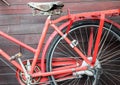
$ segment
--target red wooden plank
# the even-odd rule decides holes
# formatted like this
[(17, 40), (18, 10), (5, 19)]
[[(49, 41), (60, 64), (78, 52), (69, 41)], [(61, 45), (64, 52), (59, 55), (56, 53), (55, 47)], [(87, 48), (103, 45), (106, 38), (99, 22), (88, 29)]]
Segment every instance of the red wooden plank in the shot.
[[(11, 35), (18, 34), (19, 35), (30, 34), (28, 35), (33, 34), (41, 34), (44, 26), (44, 23), (35, 22), (34, 24), (34, 19), (34, 17), (32, 22), (31, 21), (31, 19), (29, 22), (29, 18), (27, 22), (27, 23), (33, 23), (33, 24), (22, 24), (14, 25), (10, 25), (0, 26), (0, 30), (9, 34), (13, 34)], [(119, 23), (120, 23), (120, 19), (119, 21), (120, 17), (120, 16), (118, 17), (112, 17), (111, 19)], [(51, 27), (47, 33), (50, 34), (53, 32), (53, 28), (52, 30)]]
[[(77, 3), (79, 2), (69, 3), (65, 3), (64, 11), (66, 11), (67, 8), (70, 8), (72, 12), (73, 11), (80, 11), (78, 12), (87, 11), (91, 11), (100, 10), (111, 9), (116, 8), (120, 8), (120, 4), (119, 6), (120, 1), (107, 1), (103, 2), (105, 1), (98, 2), (94, 1), (95, 2), (81, 2)], [(4, 6), (0, 6), (0, 14), (24, 14), (31, 13), (31, 9), (25, 4), (23, 5), (13, 5), (9, 7)]]
[[(27, 44), (38, 44), (38, 42), (40, 38), (40, 34), (28, 34), (24, 35), (10, 35), (17, 39)], [(17, 45), (15, 44), (14, 44), (8, 40), (4, 39), (0, 37), (0, 45)], [(47, 34), (45, 41), (45, 43), (47, 39), (50, 35), (51, 34)]]
[(30, 10), (29, 7), (26, 5), (13, 5), (9, 6), (0, 6), (0, 14), (19, 14), (30, 13), (31, 12), (31, 8)]
[(120, 1), (114, 1), (116, 2), (112, 1), (114, 2), (106, 1), (108, 2), (88, 2), (74, 3), (66, 3), (64, 9), (65, 10), (69, 9), (68, 8), (72, 11), (81, 12), (94, 11), (104, 10), (111, 9), (120, 8), (120, 4), (119, 6), (120, 2)]
[[(20, 4), (27, 4), (29, 2), (52, 2), (53, 0), (7, 0), (11, 5)], [(120, 1), (118, 0), (98, 0), (100, 1), (96, 0), (54, 0), (55, 1), (61, 1), (65, 3), (68, 2), (72, 3), (77, 2), (89, 2), (94, 1), (98, 2), (103, 1)], [(0, 2), (0, 6), (1, 5), (4, 3)]]
[(5, 16), (0, 16), (0, 25), (5, 25), (18, 24), (20, 23), (20, 17), (16, 15), (3, 15)]
[[(22, 35), (27, 34), (41, 34), (44, 26), (44, 24), (40, 24), (42, 23), (38, 24), (27, 24), (15, 25), (1, 26), (0, 25), (0, 30), (9, 34), (17, 34), (21, 35), (24, 34)], [(51, 29), (47, 32), (48, 34), (52, 33), (53, 29)]]
[[(15, 74), (13, 75), (0, 76), (0, 85), (20, 85), (17, 80)], [(5, 69), (8, 70), (10, 69)], [(7, 73), (6, 70), (5, 72)]]
[(47, 17), (45, 16), (32, 16), (32, 14), (25, 14), (27, 15), (23, 14), (24, 15), (20, 14), (22, 15), (18, 14), (20, 15), (0, 15), (0, 25), (3, 25), (1, 26), (6, 25), (10, 25), (23, 24), (41, 24), (42, 23), (43, 25), (43, 21), (44, 23)]
[[(120, 1), (116, 1), (118, 2), (107, 2), (97, 3), (99, 2), (87, 3), (84, 2), (80, 3), (79, 9), (78, 7), (79, 3), (66, 3), (65, 8), (64, 6), (64, 11), (66, 11), (68, 7), (69, 8), (70, 8), (71, 11), (79, 12), (86, 11), (102, 10), (107, 9), (118, 8), (120, 7), (119, 2), (120, 4)], [(30, 15), (4, 15), (2, 16), (1, 14), (0, 18), (0, 25), (4, 25), (19, 24), (28, 24), (41, 23), (42, 21), (42, 24), (45, 20), (45, 17), (41, 16), (43, 17), (35, 16), (34, 18), (30, 12)], [(28, 8), (24, 8), (29, 11), (21, 10), (17, 10), (21, 8), (21, 7), (18, 6), (18, 9), (15, 9), (13, 6), (14, 9), (16, 10), (8, 9), (10, 10), (2, 12), (3, 14), (5, 13), (9, 13), (7, 14), (12, 13), (10, 14), (19, 13), (17, 14), (22, 13), (28, 13), (31, 11), (27, 9), (30, 9)], [(95, 3), (97, 7), (94, 6)], [(107, 3), (107, 7), (106, 5)], [(1, 10), (0, 12), (1, 13)]]
[[(8, 3), (12, 5), (17, 4), (25, 4), (31, 1), (38, 2), (40, 0), (7, 0)], [(4, 4), (1, 2), (0, 2), (0, 3)]]
[[(19, 46), (14, 45), (10, 45), (6, 44), (2, 45), (0, 43), (0, 48), (6, 52), (7, 54), (11, 56), (17, 54), (15, 53), (21, 52), (23, 56), (21, 59), (24, 60), (28, 59), (32, 59), (34, 55), (33, 53), (27, 50), (26, 49)], [(28, 45), (34, 48), (37, 48), (37, 45), (39, 44), (30, 44)], [(0, 66), (6, 66), (6, 64), (4, 64), (4, 63), (0, 61)], [(1, 55), (0, 58), (4, 59), (6, 61)], [(45, 44), (43, 44), (43, 46), (44, 47)], [(40, 55), (41, 57), (41, 52)], [(42, 47), (42, 51), (43, 49)], [(9, 65), (11, 65), (10, 63)]]
[(45, 22), (45, 21), (47, 17), (48, 16), (32, 16), (32, 14), (28, 14), (30, 15), (23, 15), (19, 16), (21, 17), (21, 24), (36, 24), (34, 23), (39, 24)]
[(14, 54), (19, 52), (20, 50), (19, 46), (17, 46), (14, 44), (11, 45), (7, 44), (0, 44), (0, 48), (6, 52), (7, 53), (11, 55), (15, 55)]

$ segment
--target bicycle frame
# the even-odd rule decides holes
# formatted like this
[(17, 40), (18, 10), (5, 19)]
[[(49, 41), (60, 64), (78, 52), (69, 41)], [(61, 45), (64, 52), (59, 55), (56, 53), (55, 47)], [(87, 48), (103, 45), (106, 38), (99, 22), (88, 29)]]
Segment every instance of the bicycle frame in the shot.
[[(75, 46), (73, 48), (81, 57), (86, 62), (91, 66), (95, 66), (94, 65), (96, 61), (98, 51), (99, 47), (98, 45), (99, 45), (102, 33), (103, 27), (105, 21), (113, 24), (117, 27), (120, 28), (120, 25), (116, 23), (113, 22), (113, 21), (106, 19), (105, 20), (105, 15), (119, 15), (120, 13), (120, 9), (114, 9), (112, 10), (107, 10), (103, 11), (91, 12), (76, 14), (69, 14), (65, 16), (63, 16), (55, 20), (50, 20), (51, 16), (48, 17), (45, 23), (45, 26), (44, 26), (42, 34), (38, 44), (37, 49), (35, 49), (14, 38), (1, 31), (0, 32), (0, 36), (1, 36), (21, 46), (34, 53), (34, 56), (31, 67), (30, 74), (32, 77), (45, 76), (47, 76), (59, 74), (68, 72), (72, 73), (73, 71), (74, 69), (74, 71), (85, 70), (88, 68), (86, 67), (79, 67), (71, 69), (67, 69), (56, 71), (49, 72), (45, 72), (45, 58), (46, 52), (50, 43), (55, 36), (55, 35), (60, 34), (70, 46), (71, 43), (71, 39), (70, 41), (67, 37), (64, 37), (65, 33), (64, 35), (61, 30), (65, 27), (69, 25), (70, 24), (70, 20), (74, 20), (72, 21), (74, 22), (78, 20), (89, 19), (100, 19), (100, 24), (98, 32), (96, 41), (94, 51), (93, 57), (92, 61), (88, 60), (86, 56)], [(36, 64), (42, 48), (49, 26), (50, 26), (55, 30), (48, 40), (43, 51), (41, 59), (41, 72), (33, 73), (34, 68)], [(18, 69), (23, 72), (23, 70), (19, 63), (14, 60), (10, 61), (10, 56), (1, 49), (0, 50), (0, 55), (1, 55), (7, 60), (11, 63)], [(68, 20), (68, 21), (60, 26), (59, 27), (54, 24), (56, 24), (64, 20)], [(89, 50), (88, 54), (90, 54), (91, 48), (90, 43), (94, 42), (93, 41), (92, 37), (91, 38), (89, 42)], [(92, 36), (92, 32), (91, 35)]]

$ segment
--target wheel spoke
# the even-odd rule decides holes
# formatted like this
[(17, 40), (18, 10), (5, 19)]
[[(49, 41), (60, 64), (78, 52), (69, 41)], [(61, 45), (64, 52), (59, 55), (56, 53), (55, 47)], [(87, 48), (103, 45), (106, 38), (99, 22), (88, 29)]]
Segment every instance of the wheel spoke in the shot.
[[(116, 52), (117, 49), (120, 48), (120, 45), (119, 45), (115, 47), (109, 51), (104, 54), (100, 56), (100, 58), (104, 58), (105, 56), (106, 54), (107, 57)], [(104, 57), (102, 57), (103, 55)], [(119, 50), (118, 49), (118, 51), (119, 51)], [(114, 51), (115, 51), (115, 52), (114, 53)]]
[(110, 78), (105, 72), (104, 76), (105, 75), (107, 79), (111, 81), (112, 85), (116, 85), (114, 81), (113, 82), (112, 78)]
[[(82, 51), (80, 52), (84, 52), (81, 47), (79, 43), (78, 46), (78, 48)], [(74, 33), (74, 34), (78, 42), (79, 42), (78, 38), (75, 32)]]
[(100, 79), (104, 84), (105, 85), (109, 85), (105, 82), (106, 81), (100, 78)]
[[(114, 79), (116, 80), (114, 81), (116, 81), (120, 82), (120, 79), (119, 81), (118, 77), (120, 77), (120, 76), (118, 76), (108, 72), (104, 72), (109, 75)], [(118, 78), (116, 78), (116, 77), (117, 77)], [(115, 85), (116, 85), (116, 84), (115, 83)]]
[(105, 51), (111, 46), (113, 46), (111, 45), (115, 43), (116, 42), (110, 43), (112, 41), (113, 37), (112, 35), (112, 37), (108, 43), (107, 45), (106, 43), (106, 47), (102, 50), (101, 55), (100, 54), (98, 58), (100, 59), (103, 54), (107, 54), (106, 53)]
[[(114, 24), (108, 24), (104, 25), (102, 32), (100, 35), (98, 35), (100, 26), (99, 27), (99, 22), (94, 23), (94, 21), (93, 20), (91, 26), (90, 23), (92, 22), (87, 22), (90, 24), (79, 26), (75, 25), (73, 29), (72, 27), (67, 36), (71, 41), (74, 40), (78, 41), (78, 45), (76, 47), (86, 56), (91, 56), (98, 57), (97, 60), (99, 63), (97, 66), (97, 62), (96, 65), (94, 68), (90, 68), (95, 72), (93, 77), (86, 74), (82, 74), (82, 75), (78, 73), (77, 75), (81, 75), (82, 76), (81, 78), (77, 78), (71, 74), (70, 74), (54, 75), (50, 76), (50, 80), (52, 80), (53, 84), (54, 85), (93, 85), (95, 82), (98, 82), (98, 85), (118, 85), (116, 84), (120, 83), (120, 73), (119, 75), (120, 69), (120, 41), (117, 33), (113, 31), (114, 26), (112, 25)], [(56, 71), (57, 71), (61, 70), (56, 68), (60, 68), (64, 69), (64, 67), (60, 67), (61, 65), (65, 65), (67, 68), (66, 60), (65, 62), (61, 61), (67, 58), (68, 58), (67, 60), (69, 63), (70, 61), (68, 60), (69, 58), (74, 59), (74, 63), (71, 63), (71, 67), (67, 66), (72, 69), (73, 64), (80, 62), (81, 62), (82, 64), (83, 60), (66, 42), (66, 41), (61, 38), (58, 37), (53, 43), (51, 51), (49, 51), (47, 61), (47, 71), (50, 72), (56, 69)], [(98, 66), (100, 64), (101, 69), (103, 69), (102, 73), (100, 76), (99, 80), (97, 81), (97, 78), (94, 76), (97, 76), (96, 70)], [(62, 59), (56, 64), (54, 59), (56, 59), (58, 58)], [(95, 39), (100, 39), (99, 42)], [(97, 38), (100, 37), (101, 35), (101, 38)], [(54, 65), (51, 64), (54, 63)], [(73, 42), (72, 44), (74, 44)], [(97, 43), (99, 44), (96, 44)], [(96, 53), (98, 54), (95, 54)]]
[(70, 49), (61, 42), (60, 42), (63, 47), (67, 49), (67, 51), (68, 51), (74, 56), (76, 56)]
[(91, 54), (92, 50), (93, 40), (93, 28), (91, 26), (90, 33), (88, 45), (88, 56), (91, 56), (92, 52)]
[[(103, 63), (103, 62), (107, 63), (110, 62), (108, 60), (112, 59), (113, 58), (118, 55), (120, 55), (120, 50), (116, 52), (114, 52), (105, 56), (106, 57), (99, 62)], [(104, 62), (107, 61), (108, 61), (108, 62)], [(118, 57), (117, 56), (117, 58), (118, 58)], [(116, 58), (115, 57), (115, 59), (116, 59)]]
[(71, 80), (70, 79), (65, 81), (60, 85), (67, 85)]
[[(100, 47), (98, 54), (98, 57), (101, 52), (103, 48), (103, 46), (104, 46), (109, 34), (112, 27), (112, 23), (108, 31), (103, 34), (103, 38), (101, 40), (100, 44), (102, 44)], [(104, 38), (105, 36), (105, 40)], [(104, 41), (103, 42), (103, 40), (104, 40)]]
[(67, 54), (59, 52), (54, 52), (54, 54), (63, 56), (67, 56)]
[(66, 55), (70, 56), (72, 56), (60, 48), (57, 47), (62, 53)]
[(81, 30), (82, 29), (79, 29), (80, 35), (81, 38), (83, 51), (85, 55), (87, 55), (85, 49), (83, 36)]

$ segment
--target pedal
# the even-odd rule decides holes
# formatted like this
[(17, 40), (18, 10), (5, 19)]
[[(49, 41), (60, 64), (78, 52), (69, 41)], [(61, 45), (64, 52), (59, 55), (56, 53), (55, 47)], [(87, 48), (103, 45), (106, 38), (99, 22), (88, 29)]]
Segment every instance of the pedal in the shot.
[(18, 52), (20, 53), (18, 53), (13, 56), (11, 56), (10, 61), (14, 60), (18, 58), (22, 57), (22, 53)]

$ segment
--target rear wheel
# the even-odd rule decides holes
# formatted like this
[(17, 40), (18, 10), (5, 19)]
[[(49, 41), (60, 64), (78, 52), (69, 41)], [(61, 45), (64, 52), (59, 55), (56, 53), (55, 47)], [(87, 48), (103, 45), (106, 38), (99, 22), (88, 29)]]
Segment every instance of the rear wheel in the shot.
[[(71, 74), (73, 73), (68, 73), (56, 75), (49, 76), (49, 80), (51, 81), (51, 85), (97, 85), (119, 85), (120, 81), (120, 30), (118, 29), (113, 25), (105, 22), (101, 40), (100, 42), (99, 49), (97, 56), (97, 60), (99, 63), (100, 70), (98, 71), (99, 68), (97, 68), (98, 62), (95, 68), (88, 71), (94, 73), (92, 74), (94, 75), (90, 75), (86, 73), (81, 73), (77, 75)], [(58, 34), (54, 39), (49, 48), (47, 56), (47, 64), (46, 68), (48, 72), (59, 70), (63, 70), (69, 68), (74, 68), (82, 65), (83, 61), (84, 62), (82, 58), (71, 48), (69, 44), (67, 44), (65, 40), (61, 37)], [(77, 48), (86, 56), (89, 58), (87, 59), (92, 58), (92, 56), (94, 51), (94, 47), (96, 39), (97, 33), (99, 26), (99, 20), (87, 20), (83, 21), (78, 21), (74, 23), (69, 32), (67, 36), (72, 42), (76, 43)], [(98, 76), (99, 72), (102, 75)], [(62, 31), (65, 32), (65, 30)], [(85, 70), (87, 71), (89, 70)]]

